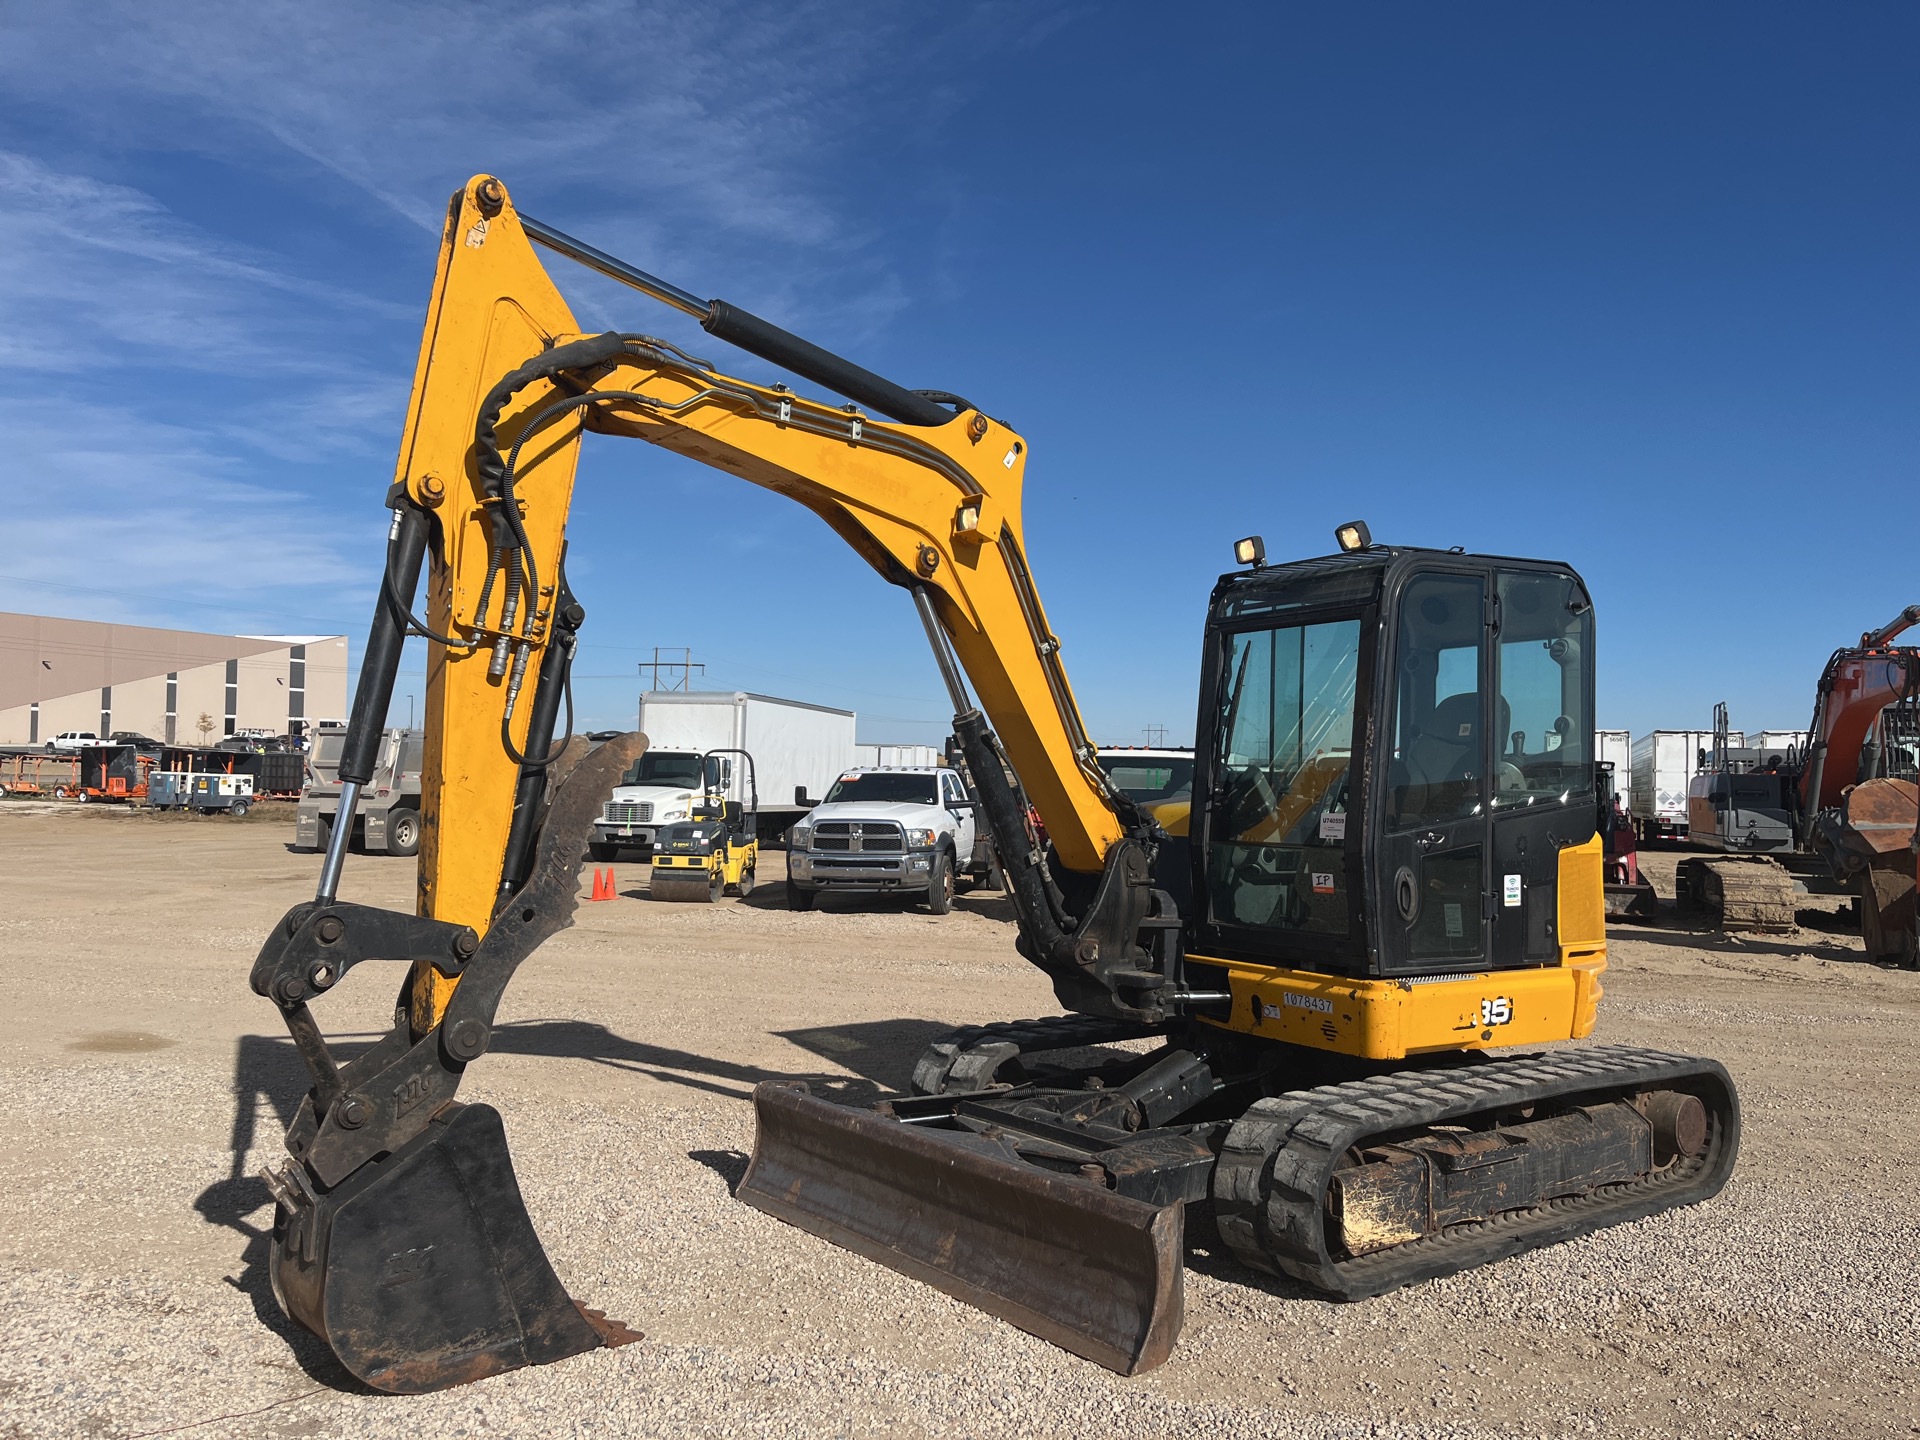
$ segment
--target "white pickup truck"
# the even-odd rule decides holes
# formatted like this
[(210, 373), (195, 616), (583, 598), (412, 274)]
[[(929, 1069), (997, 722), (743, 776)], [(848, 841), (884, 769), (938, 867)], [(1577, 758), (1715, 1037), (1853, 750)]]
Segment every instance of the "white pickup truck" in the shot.
[(789, 832), (787, 896), (791, 909), (807, 910), (821, 892), (911, 895), (921, 899), (931, 914), (949, 912), (958, 882), (986, 879), (992, 864), (984, 823), (956, 771), (943, 765), (852, 768), (840, 774), (821, 803)]

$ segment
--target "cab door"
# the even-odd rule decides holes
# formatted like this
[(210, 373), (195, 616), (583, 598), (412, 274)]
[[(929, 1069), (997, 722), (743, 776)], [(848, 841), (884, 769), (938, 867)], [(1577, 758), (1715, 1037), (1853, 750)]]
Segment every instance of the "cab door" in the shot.
[(1378, 882), (1381, 968), (1387, 974), (1463, 971), (1485, 965), (1489, 946), (1489, 874), (1488, 775), (1495, 745), (1488, 731), (1490, 678), (1486, 642), (1491, 600), (1484, 571), (1420, 571), (1404, 582), (1397, 598), (1390, 686), (1384, 687), (1384, 731), (1392, 738), (1378, 801), (1381, 816)]
[(1558, 881), (1561, 850), (1590, 841), (1598, 828), (1592, 753), (1592, 613), (1583, 585), (1567, 571), (1502, 569), (1495, 576), (1495, 605), (1490, 654), (1494, 669), (1493, 764), (1491, 772), (1492, 962), (1497, 969), (1552, 964), (1559, 960)]
[(974, 860), (977, 828), (974, 810), (968, 802), (957, 774), (944, 771), (941, 776), (941, 802), (952, 818), (955, 830), (956, 865), (963, 872), (970, 868)]

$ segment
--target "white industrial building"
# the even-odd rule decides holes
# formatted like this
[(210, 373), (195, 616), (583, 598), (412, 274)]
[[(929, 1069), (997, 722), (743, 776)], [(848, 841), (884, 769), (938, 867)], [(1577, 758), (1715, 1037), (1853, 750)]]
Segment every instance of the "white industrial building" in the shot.
[(233, 636), (0, 612), (0, 745), (37, 745), (64, 731), (132, 731), (169, 743), (202, 745), (244, 729), (296, 734), (318, 720), (344, 718), (347, 704), (347, 643), (344, 636), (286, 635)]

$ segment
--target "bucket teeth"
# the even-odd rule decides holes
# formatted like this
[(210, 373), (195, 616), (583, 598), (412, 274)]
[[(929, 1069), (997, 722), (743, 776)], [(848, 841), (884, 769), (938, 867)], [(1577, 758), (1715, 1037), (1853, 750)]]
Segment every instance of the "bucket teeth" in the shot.
[(622, 1321), (610, 1318), (602, 1311), (588, 1307), (575, 1299), (574, 1303), (581, 1316), (598, 1335), (606, 1348), (616, 1348), (641, 1341), (645, 1338), (643, 1333), (631, 1329)]

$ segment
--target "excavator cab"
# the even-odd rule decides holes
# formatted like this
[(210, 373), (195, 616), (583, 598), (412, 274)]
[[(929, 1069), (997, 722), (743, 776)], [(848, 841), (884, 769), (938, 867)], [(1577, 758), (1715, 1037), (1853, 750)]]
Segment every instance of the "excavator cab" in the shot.
[(1208, 618), (1195, 794), (1206, 797), (1198, 825), (1188, 827), (1196, 897), (1192, 952), (1258, 965), (1276, 962), (1339, 976), (1395, 976), (1559, 965), (1560, 855), (1594, 839), (1592, 606), (1579, 576), (1563, 566), (1447, 552), (1371, 547), (1358, 552), (1226, 575), (1214, 590)]

